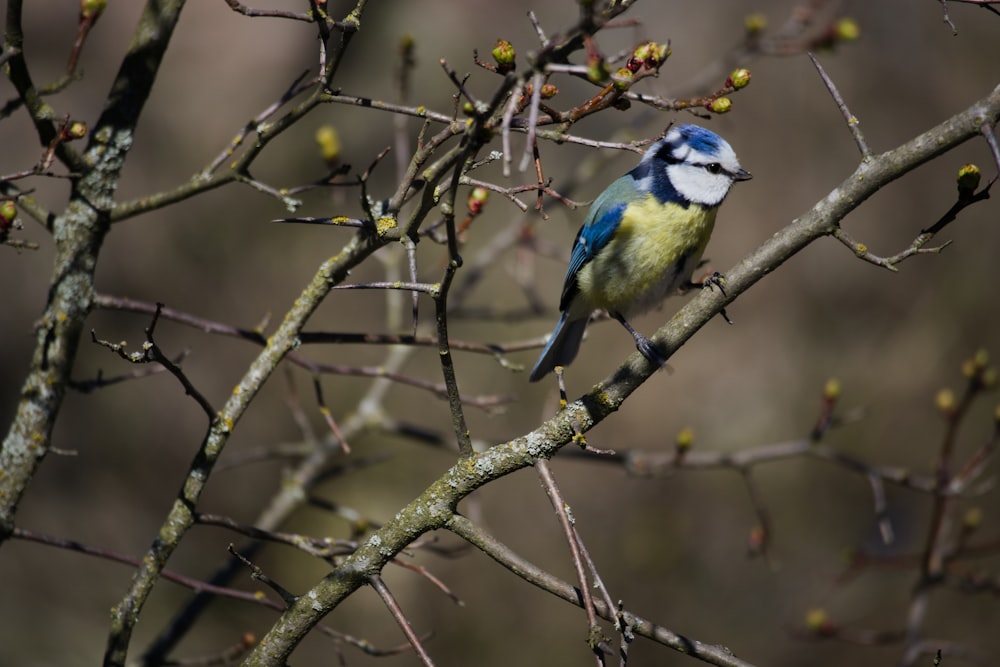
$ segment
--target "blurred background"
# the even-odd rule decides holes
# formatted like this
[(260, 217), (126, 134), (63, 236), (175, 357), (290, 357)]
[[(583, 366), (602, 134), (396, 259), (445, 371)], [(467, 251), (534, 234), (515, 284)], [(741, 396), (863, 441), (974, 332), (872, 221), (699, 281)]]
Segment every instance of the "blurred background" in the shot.
[[(939, 388), (962, 389), (961, 363), (982, 347), (999, 355), (1000, 208), (992, 200), (969, 208), (937, 240), (954, 242), (944, 253), (910, 259), (895, 274), (860, 261), (834, 239), (821, 239), (728, 307), (734, 326), (715, 319), (588, 438), (594, 447), (670, 451), (680, 429), (693, 428), (696, 451), (736, 451), (807, 435), (817, 415), (822, 385), (833, 376), (843, 383), (843, 408), (864, 407), (865, 419), (830, 433), (828, 444), (869, 462), (931, 472), (945, 429), (933, 403)], [(917, 573), (904, 567), (868, 571), (848, 584), (837, 584), (850, 548), (885, 554), (916, 554), (926, 539), (930, 500), (901, 488), (887, 488), (896, 542), (881, 544), (867, 480), (830, 464), (796, 458), (760, 467), (754, 475), (774, 522), (770, 559), (747, 557), (747, 539), (757, 522), (740, 476), (729, 471), (680, 472), (668, 478), (637, 479), (608, 464), (558, 456), (552, 466), (612, 595), (633, 612), (700, 641), (724, 643), (740, 657), (759, 665), (885, 665), (899, 661), (900, 645), (868, 647), (796, 638), (808, 610), (820, 607), (846, 626), (901, 631)], [(350, 230), (269, 222), (290, 213), (273, 197), (235, 184), (116, 225), (107, 240), (97, 278), (101, 293), (155, 302), (213, 320), (245, 327), (280, 319), (322, 261), (339, 251)], [(205, 431), (205, 416), (174, 379), (162, 374), (84, 394), (68, 393), (53, 443), (74, 455), (49, 455), (22, 501), (18, 526), (141, 557), (155, 536)], [(120, 202), (179, 186), (218, 155), (236, 133), (316, 62), (316, 33), (308, 23), (241, 17), (221, 2), (189, 2), (141, 121), (118, 193)], [(895, 147), (984, 97), (999, 83), (1000, 18), (971, 5), (948, 4), (958, 35), (943, 22), (940, 2), (843, 2), (843, 12), (859, 22), (861, 39), (820, 57), (877, 153)], [(851, 173), (860, 157), (842, 118), (806, 56), (751, 61), (752, 85), (735, 96), (732, 113), (701, 122), (727, 138), (754, 179), (733, 189), (706, 256), (722, 272), (809, 208)], [(419, 552), (409, 558), (439, 576), (466, 605), (462, 609), (411, 571), (390, 567), (385, 578), (440, 665), (588, 664), (585, 616), (471, 551), (452, 559)], [(481, 96), (498, 81), (471, 61), (504, 37), (523, 54), (538, 47), (529, 9), (550, 35), (573, 23), (576, 2), (448, 1), (371, 2), (336, 81), (343, 93), (393, 101), (399, 39), (413, 36), (416, 60), (410, 103), (450, 114), (453, 90), (437, 61), (446, 59)], [(0, 665), (94, 665), (104, 652), (110, 608), (127, 589), (129, 567), (16, 540), (0, 548)], [(542, 336), (554, 325), (566, 261), (518, 251), (491, 252), (495, 235), (530, 216), (540, 240), (566, 254), (584, 212), (546, 201), (547, 221), (494, 195), (469, 232), (463, 256), (492, 259), (449, 327), (454, 339), (502, 344)], [(387, 520), (453, 463), (447, 403), (430, 393), (397, 383), (383, 403), (393, 417), (444, 437), (446, 448), (372, 430), (351, 438), (352, 459), (379, 461), (321, 484), (314, 493), (376, 522)], [(639, 2), (626, 17), (640, 23), (602, 32), (596, 41), (606, 55), (648, 39), (671, 42), (673, 57), (639, 89), (663, 96), (705, 94), (723, 85), (725, 73), (698, 90), (691, 86), (743, 37), (745, 15), (759, 12), (776, 28), (797, 8), (795, 1)], [(844, 221), (844, 227), (879, 255), (898, 253), (953, 205), (958, 166), (975, 161), (989, 179), (995, 172), (985, 141), (972, 141), (880, 191)], [(323, 106), (268, 147), (252, 173), (276, 188), (310, 182), (327, 173), (313, 138), (322, 124), (339, 129), (344, 160), (360, 173), (393, 139), (392, 116), (372, 109)], [(0, 338), (0, 422), (13, 417), (51, 273), (52, 243), (38, 224), (26, 218), (22, 238), (42, 244), (37, 252), (0, 249), (4, 315)], [(563, 538), (533, 470), (492, 483), (468, 501), (465, 510), (517, 553), (571, 582), (574, 576)], [(459, 381), (465, 394), (514, 396), (503, 411), (467, 410), (473, 437), (488, 446), (532, 430), (558, 407), (554, 380), (533, 384), (484, 355), (456, 354)], [(83, 79), (49, 100), (57, 112), (94, 125), (142, 5), (112, 1), (81, 56)], [(157, 341), (169, 354), (190, 350), (183, 369), (211, 402), (221, 406), (258, 350), (253, 345), (162, 322)], [(1000, 655), (997, 600), (945, 588), (931, 596), (926, 635), (968, 646), (994, 664)], [(638, 160), (633, 153), (542, 143), (541, 156), (553, 188), (586, 202)], [(251, 523), (296, 463), (271, 461), (217, 472), (200, 509)], [(312, 319), (310, 330), (387, 333), (409, 330), (409, 297), (393, 300), (378, 292), (335, 292)], [(25, 3), (26, 53), (36, 84), (63, 73), (76, 30), (76, 3)], [(221, 462), (304, 438), (289, 406), (289, 383), (279, 372), (235, 431)], [(175, 655), (206, 655), (268, 628), (276, 614), (251, 604), (220, 599)], [(617, 324), (595, 325), (566, 381), (573, 398), (613, 371), (635, 348)], [(326, 624), (386, 649), (405, 640), (373, 591), (362, 590), (326, 619)], [(601, 113), (572, 128), (574, 134), (602, 141), (656, 136), (670, 123), (690, 116), (633, 109)], [(218, 528), (196, 527), (169, 566), (196, 579), (208, 577), (239, 537)], [(292, 592), (303, 593), (329, 568), (289, 548), (267, 547), (254, 561)], [(0, 121), (3, 174), (32, 167), (42, 152), (23, 112)], [(190, 592), (161, 581), (143, 615), (130, 651), (136, 659)], [(296, 214), (362, 216), (356, 188), (308, 192)], [(98, 311), (90, 323), (99, 337), (140, 347), (148, 317)], [(328, 375), (324, 394), (336, 420), (348, 420), (372, 380)], [(352, 366), (383, 364), (386, 347), (327, 345), (303, 350), (314, 360)], [(84, 341), (73, 374), (80, 381), (134, 370), (108, 351)], [(348, 538), (351, 525), (327, 510), (305, 507), (283, 529)], [(994, 401), (977, 403), (957, 443), (960, 461), (991, 435)], [(691, 659), (640, 639), (632, 644), (630, 665), (691, 665)], [(420, 348), (408, 357), (400, 373), (440, 383), (436, 349)], [(998, 491), (990, 488), (960, 505), (985, 509), (980, 538), (996, 540)], [(330, 640), (313, 633), (294, 656), (297, 665), (335, 662)], [(295, 371), (291, 381), (315, 431), (325, 432), (307, 374)], [(384, 280), (400, 255), (389, 249), (352, 274), (352, 281)], [(58, 212), (68, 198), (66, 181), (32, 181), (38, 200)], [(437, 281), (446, 255), (440, 245), (420, 245), (420, 279)], [(594, 88), (563, 77), (555, 106), (568, 109), (593, 95)], [(396, 184), (392, 154), (371, 177), (371, 195), (387, 198)], [(377, 659), (345, 647), (347, 664), (418, 665), (411, 652)], [(650, 334), (686, 301), (677, 297), (634, 323)], [(529, 299), (514, 283), (528, 275), (547, 311), (524, 318)], [(497, 164), (476, 175), (507, 186), (534, 182), (531, 172), (503, 179)], [(997, 573), (995, 554), (962, 566)], [(421, 300), (422, 327), (433, 325), (433, 305)], [(510, 356), (530, 368), (537, 349)], [(253, 5), (303, 10), (304, 1)], [(332, 15), (349, 12), (349, 3), (330, 0)], [(256, 590), (245, 572), (233, 585)], [(407, 120), (411, 142), (420, 125)]]

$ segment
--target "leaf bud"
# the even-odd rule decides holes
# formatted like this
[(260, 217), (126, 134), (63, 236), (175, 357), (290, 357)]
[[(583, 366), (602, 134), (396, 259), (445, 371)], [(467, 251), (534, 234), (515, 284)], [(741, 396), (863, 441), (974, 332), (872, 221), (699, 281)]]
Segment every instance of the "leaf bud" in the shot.
[(587, 68), (587, 78), (593, 83), (603, 83), (608, 79), (610, 74), (606, 62), (599, 56), (593, 56), (588, 59)]
[(514, 70), (515, 66), (516, 51), (511, 43), (502, 39), (498, 39), (492, 51), (492, 54), (497, 65), (497, 71), (500, 73), (506, 73)]
[(694, 432), (692, 428), (688, 427), (685, 427), (679, 431), (676, 437), (676, 445), (677, 449), (686, 451), (693, 445), (694, 439)]
[(80, 5), (80, 18), (95, 20), (102, 14), (105, 9), (107, 4), (107, 0), (81, 0)]
[(614, 79), (614, 84), (616, 88), (623, 91), (628, 89), (632, 82), (633, 74), (631, 70), (627, 68), (620, 68), (615, 72)]
[(718, 97), (709, 102), (706, 106), (708, 110), (714, 113), (721, 114), (728, 113), (731, 109), (733, 104), (730, 98), (726, 97)]
[(644, 61), (644, 66), (648, 69), (653, 69), (660, 66), (668, 59), (672, 52), (670, 48), (669, 44), (658, 44), (650, 42), (651, 53)]
[(750, 83), (751, 77), (751, 73), (746, 68), (740, 68), (733, 71), (726, 80), (726, 86), (738, 90), (745, 87)]
[(16, 203), (12, 200), (5, 200), (0, 203), (0, 229), (5, 229), (10, 226), (10, 225), (17, 216), (17, 208)]
[(415, 50), (415, 39), (412, 34), (404, 33), (400, 38), (398, 44), (399, 49), (404, 58), (408, 60), (412, 59), (414, 48)]
[(755, 35), (764, 31), (767, 26), (767, 18), (762, 14), (757, 13), (746, 16), (744, 20), (744, 25), (747, 33), (751, 35)]
[(805, 622), (807, 628), (812, 631), (818, 634), (825, 635), (829, 634), (833, 631), (834, 626), (826, 610), (821, 608), (815, 608), (810, 610), (806, 613)]
[(653, 47), (656, 45), (652, 42), (645, 42), (636, 47), (631, 58), (637, 61), (641, 64), (642, 63), (653, 54)]
[(341, 142), (337, 131), (332, 125), (323, 125), (315, 132), (315, 140), (319, 148), (321, 157), (328, 164), (333, 164), (339, 159), (341, 151)]
[(88, 129), (86, 123), (79, 121), (73, 121), (66, 130), (67, 137), (70, 139), (79, 139), (84, 137), (87, 135)]
[(997, 370), (994, 368), (987, 368), (983, 370), (980, 380), (980, 385), (983, 390), (991, 390), (996, 387), (997, 379)]
[(935, 398), (935, 405), (940, 412), (945, 416), (949, 416), (953, 415), (956, 408), (956, 402), (954, 393), (949, 389), (942, 389), (937, 394)]
[(979, 185), (981, 178), (981, 172), (977, 165), (969, 163), (964, 165), (959, 169), (957, 179), (958, 195), (961, 200), (967, 199), (972, 197)]
[(468, 198), (467, 203), (469, 211), (472, 215), (477, 215), (481, 213), (489, 198), (489, 191), (485, 188), (481, 187), (477, 187), (472, 189)]
[(834, 401), (839, 399), (841, 392), (841, 384), (838, 378), (829, 378), (824, 386), (823, 393), (823, 398), (829, 401)]
[(977, 507), (972, 507), (965, 512), (962, 518), (962, 526), (963, 530), (970, 532), (975, 530), (981, 526), (983, 519), (983, 512), (981, 508)]
[(631, 71), (636, 72), (642, 67), (648, 69), (652, 69), (661, 65), (670, 56), (671, 52), (668, 44), (660, 44), (650, 41), (639, 45), (628, 60), (626, 65)]
[(856, 41), (860, 36), (860, 29), (858, 24), (853, 18), (845, 17), (838, 20), (834, 27), (834, 33), (837, 41), (848, 42)]

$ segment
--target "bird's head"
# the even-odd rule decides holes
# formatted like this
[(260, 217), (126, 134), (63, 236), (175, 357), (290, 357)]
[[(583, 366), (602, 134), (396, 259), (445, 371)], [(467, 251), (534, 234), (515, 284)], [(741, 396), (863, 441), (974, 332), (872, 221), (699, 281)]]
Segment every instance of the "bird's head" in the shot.
[(733, 182), (751, 179), (751, 174), (741, 168), (735, 153), (727, 141), (713, 132), (694, 125), (684, 124), (672, 127), (667, 134), (648, 149), (642, 159), (642, 164), (653, 172), (665, 173), (671, 185), (682, 198), (702, 206), (711, 207), (721, 204)]

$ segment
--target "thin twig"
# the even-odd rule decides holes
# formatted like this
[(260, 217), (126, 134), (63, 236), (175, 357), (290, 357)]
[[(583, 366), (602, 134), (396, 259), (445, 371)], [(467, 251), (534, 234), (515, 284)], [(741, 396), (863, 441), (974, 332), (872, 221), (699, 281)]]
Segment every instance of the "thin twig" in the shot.
[(807, 52), (807, 55), (812, 62), (843, 116), (864, 160), (868, 160), (871, 156), (871, 151), (860, 129), (860, 121), (850, 111), (836, 86), (812, 52)]
[(368, 580), (372, 587), (378, 594), (401, 629), (422, 663), (426, 667), (434, 667), (434, 663), (397, 602), (389, 589), (379, 575), (371, 575)]
[(282, 599), (285, 603), (286, 607), (292, 605), (296, 601), (297, 597), (268, 576), (257, 566), (238, 552), (236, 550), (234, 544), (228, 545), (228, 551), (251, 570), (251, 578), (264, 584), (276, 592)]
[(318, 406), (321, 414), (340, 446), (344, 454), (350, 454), (351, 449), (346, 439), (333, 418), (331, 411), (326, 404), (322, 389), (322, 381), (320, 376), (317, 374), (313, 376), (313, 382)]
[[(997, 139), (994, 128), (989, 122), (983, 122), (980, 127), (981, 132), (985, 138), (990, 148), (999, 177), (1000, 175), (1000, 144)], [(991, 181), (996, 181), (996, 176)]]
[[(467, 518), (456, 513), (444, 527), (470, 543), (521, 579), (569, 603), (583, 608), (582, 592), (578, 588), (539, 568), (516, 553)], [(607, 609), (603, 601), (595, 601), (595, 612), (609, 622), (623, 621), (626, 627), (636, 634), (700, 660), (722, 667), (754, 667), (750, 663), (739, 658), (724, 646), (707, 644), (694, 638), (678, 634), (663, 626), (657, 624), (626, 610)]]
[(540, 72), (533, 75), (532, 80), (532, 92), (529, 107), (527, 123), (527, 137), (525, 143), (525, 147), (519, 167), (519, 171), (523, 172), (527, 170), (536, 147), (536, 138), (539, 116), (539, 108), (541, 101), (541, 90), (544, 83), (544, 75)]
[(607, 641), (602, 637), (600, 627), (597, 622), (597, 615), (585, 567), (579, 546), (581, 541), (576, 531), (570, 516), (570, 510), (556, 484), (547, 459), (541, 459), (534, 465), (543, 488), (554, 510), (566, 537), (575, 571), (580, 585), (583, 607), (587, 615), (589, 627), (589, 646), (597, 657), (598, 665), (602, 664), (603, 652), (601, 644)]
[(185, 389), (185, 393), (193, 398), (206, 414), (210, 423), (214, 421), (216, 417), (215, 409), (205, 396), (200, 392), (183, 372), (180, 367), (164, 354), (154, 340), (154, 332), (164, 305), (158, 302), (150, 325), (145, 329), (146, 341), (141, 352), (127, 353), (125, 343), (114, 343), (104, 340), (98, 339), (95, 332), (91, 330), (92, 342), (107, 348), (116, 353), (123, 359), (131, 363), (140, 364), (153, 362), (161, 365), (177, 379)]
[(288, 19), (307, 22), (312, 22), (316, 19), (311, 15), (307, 13), (298, 13), (289, 11), (265, 9), (265, 10), (251, 8), (244, 5), (237, 0), (224, 0), (236, 12), (249, 17), (283, 18)]

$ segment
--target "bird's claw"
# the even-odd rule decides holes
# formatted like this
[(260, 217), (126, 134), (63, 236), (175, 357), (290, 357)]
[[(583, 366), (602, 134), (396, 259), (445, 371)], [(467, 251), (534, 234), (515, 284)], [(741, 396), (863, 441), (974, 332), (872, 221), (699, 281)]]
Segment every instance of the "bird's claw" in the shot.
[(727, 296), (725, 289), (726, 279), (720, 272), (714, 271), (712, 274), (703, 279), (702, 284), (702, 288), (712, 290), (716, 287), (718, 287), (723, 296)]
[(652, 340), (645, 336), (639, 334), (635, 339), (637, 349), (649, 362), (657, 366), (657, 368), (663, 367), (667, 362), (666, 358), (656, 344)]

